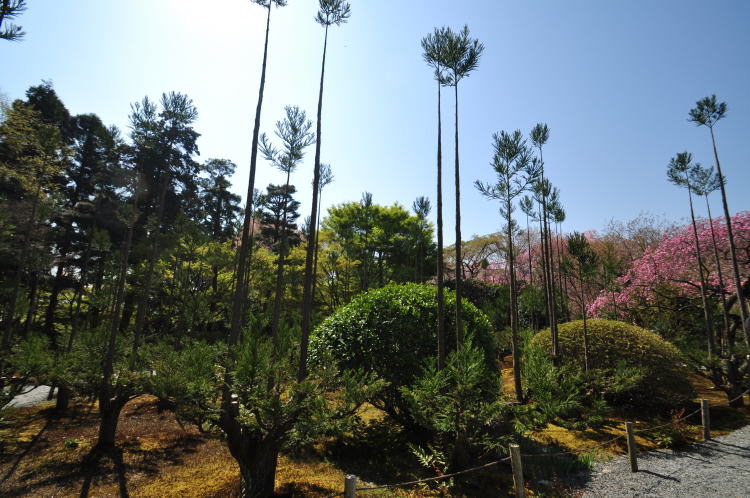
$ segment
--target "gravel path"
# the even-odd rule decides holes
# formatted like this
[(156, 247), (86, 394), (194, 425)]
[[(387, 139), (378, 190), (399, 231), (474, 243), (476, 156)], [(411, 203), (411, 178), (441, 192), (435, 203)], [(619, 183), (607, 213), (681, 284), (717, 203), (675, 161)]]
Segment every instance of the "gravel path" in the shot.
[(638, 456), (639, 473), (630, 473), (628, 457), (619, 457), (607, 462), (596, 465), (588, 482), (582, 486), (583, 497), (598, 497), (750, 497), (750, 425), (725, 436), (721, 436), (707, 442), (698, 443), (683, 451), (658, 450)]
[(26, 386), (24, 394), (22, 394), (17, 396), (3, 408), (32, 406), (47, 401), (47, 397), (51, 386), (41, 385), (36, 387), (32, 386)]

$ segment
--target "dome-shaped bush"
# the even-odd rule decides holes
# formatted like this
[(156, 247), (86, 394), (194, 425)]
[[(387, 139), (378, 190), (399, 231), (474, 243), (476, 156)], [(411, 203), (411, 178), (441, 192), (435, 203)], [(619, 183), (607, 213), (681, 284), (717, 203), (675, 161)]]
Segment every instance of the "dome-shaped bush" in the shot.
[[(437, 356), (437, 288), (431, 285), (411, 284), (391, 284), (357, 296), (348, 304), (340, 308), (324, 321), (315, 331), (311, 339), (311, 362), (332, 357), (341, 369), (362, 369), (374, 373), (391, 384), (380, 395), (377, 404), (389, 413), (400, 418), (407, 413), (405, 402), (399, 391), (400, 387), (410, 385), (421, 372), (427, 358)], [(491, 324), (485, 315), (467, 300), (463, 300), (463, 322), (465, 333), (473, 335), (475, 345), (485, 351), (486, 360), (492, 371), (498, 371), (495, 365), (496, 351)], [(455, 294), (446, 288), (444, 314), (446, 333), (446, 344), (448, 351), (455, 349)]]
[[(677, 348), (657, 335), (639, 327), (623, 322), (598, 319), (588, 320), (589, 366), (591, 373), (606, 382), (607, 371), (614, 371), (617, 367), (636, 368), (640, 370), (640, 380), (627, 390), (608, 397), (612, 404), (637, 408), (658, 410), (683, 405), (689, 402), (694, 395), (692, 386), (688, 379), (689, 372)], [(579, 320), (559, 325), (559, 340), (560, 352), (563, 364), (572, 364), (582, 370), (584, 362), (583, 339), (583, 322)], [(551, 350), (550, 331), (546, 329), (535, 335), (531, 341), (547, 351)]]

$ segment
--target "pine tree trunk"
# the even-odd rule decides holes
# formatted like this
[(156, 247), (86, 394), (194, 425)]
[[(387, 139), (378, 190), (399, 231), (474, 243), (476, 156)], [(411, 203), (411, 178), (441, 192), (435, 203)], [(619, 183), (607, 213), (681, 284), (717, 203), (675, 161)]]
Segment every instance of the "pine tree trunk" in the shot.
[(36, 311), (39, 300), (39, 277), (37, 271), (32, 271), (29, 277), (29, 286), (30, 288), (28, 300), (28, 308), (25, 319), (23, 323), (22, 336), (27, 337), (34, 323), (34, 318), (36, 315)]
[[(707, 354), (710, 359), (712, 357), (714, 348), (712, 307), (709, 305), (706, 293), (706, 282), (704, 277), (702, 256), (700, 251), (700, 247), (692, 200), (691, 185), (687, 183), (688, 189), (691, 218), (697, 262), (700, 280), (700, 285), (702, 304), (704, 315), (705, 331), (707, 342)], [(688, 182), (687, 177), (685, 182)]]
[[(307, 246), (303, 287), (303, 301), (298, 379), (303, 380), (307, 375), (307, 360), (313, 300), (312, 291), (312, 284), (313, 278), (312, 269), (314, 246), (313, 242), (316, 236), (316, 227), (311, 223)], [(320, 179), (321, 132), (322, 124), (322, 107), (327, 46), (328, 25), (326, 25), (325, 30), (318, 103), (317, 112), (316, 137), (316, 145), (313, 180), (313, 192), (311, 212), (311, 221), (317, 212)]]
[[(542, 200), (542, 211), (541, 215), (542, 231), (542, 247), (543, 255), (546, 293), (547, 297), (548, 315), (550, 330), (553, 364), (559, 367), (559, 349), (557, 325), (556, 302), (554, 288), (554, 283), (552, 274), (551, 239), (548, 222), (547, 199), (547, 195), (543, 191)], [(540, 161), (542, 165), (541, 179), (544, 183), (544, 165), (542, 147), (539, 147), (540, 157)]]
[(552, 237), (549, 226), (549, 221), (547, 217), (546, 202), (546, 195), (543, 200), (544, 204), (543, 208), (544, 212), (544, 228), (546, 244), (545, 257), (546, 263), (547, 279), (549, 290), (549, 301), (550, 325), (552, 348), (552, 356), (554, 365), (559, 367), (560, 361), (557, 322), (557, 305), (555, 287), (552, 250)]
[(111, 450), (115, 445), (117, 428), (120, 414), (128, 398), (124, 396), (116, 396), (112, 398), (107, 396), (109, 390), (103, 390), (99, 398), (100, 425), (98, 433), (98, 439), (95, 449), (100, 452)]
[(239, 250), (232, 306), (230, 332), (228, 344), (232, 346), (237, 344), (241, 331), (244, 313), (244, 303), (246, 296), (247, 281), (246, 274), (251, 242), (249, 236), (250, 228), (253, 212), (253, 199), (257, 160), (257, 154), (263, 97), (265, 84), (267, 62), (271, 7), (273, 3), (269, 2), (267, 8), (268, 8), (261, 77), (252, 138), (250, 169), (246, 205), (244, 214), (241, 244)]
[(724, 177), (721, 171), (713, 128), (712, 125), (709, 129), (711, 134), (712, 144), (721, 191), (723, 208), (724, 212), (730, 251), (730, 256), (732, 260), (734, 280), (744, 335), (744, 339), (747, 349), (750, 350), (750, 323), (748, 319), (740, 278), (740, 274), (730, 216), (726, 194)]
[(584, 357), (584, 361), (585, 373), (588, 374), (589, 370), (589, 341), (587, 323), (587, 309), (585, 300), (584, 295), (584, 280), (582, 272), (579, 276), (580, 287), (581, 291), (581, 298), (583, 321), (583, 335)]
[(532, 261), (531, 240), (530, 236), (529, 217), (527, 213), (526, 217), (527, 227), (526, 235), (527, 233), (527, 243), (528, 257), (529, 279), (529, 285), (533, 287), (533, 274)]
[(284, 292), (283, 277), (284, 279), (284, 262), (286, 253), (287, 235), (287, 213), (288, 205), (287, 200), (289, 195), (289, 184), (291, 169), (287, 171), (284, 195), (284, 200), (282, 214), (281, 232), (279, 235), (279, 251), (277, 265), (277, 269), (273, 310), (271, 327), (272, 339), (273, 357), (276, 358), (278, 353), (278, 341), (282, 301)]
[(266, 498), (274, 496), (275, 478), (279, 450), (277, 445), (263, 441), (257, 444), (251, 445), (253, 449), (244, 453), (242, 460), (238, 459), (240, 470), (241, 479), (240, 486), (240, 496), (243, 498)]
[(722, 311), (723, 325), (721, 345), (721, 354), (725, 357), (730, 353), (731, 345), (728, 340), (730, 327), (728, 312), (727, 307), (724, 282), (722, 269), (718, 251), (710, 205), (707, 192), (704, 197), (705, 197), (711, 233), (713, 253), (718, 275), (720, 295), (722, 304)]
[(146, 271), (144, 289), (138, 305), (134, 330), (130, 369), (136, 369), (138, 361), (138, 353), (142, 337), (149, 305), (149, 301), (153, 280), (155, 264), (160, 254), (160, 247), (162, 227), (166, 196), (170, 180), (169, 174), (165, 173), (166, 177), (162, 179), (163, 183), (160, 191), (155, 233), (151, 253), (149, 257), (148, 266)]
[(444, 301), (444, 291), (443, 216), (442, 185), (442, 142), (441, 97), (441, 84), (438, 78), (438, 120), (437, 161), (437, 320), (438, 352), (437, 367), (439, 371), (445, 367), (446, 349), (446, 343)]
[(462, 319), (462, 290), (461, 286), (462, 274), (461, 231), (460, 190), (459, 144), (458, 123), (458, 104), (457, 81), (454, 85), (455, 107), (455, 208), (456, 215), (455, 224), (455, 264), (456, 268), (455, 275), (456, 313), (455, 317), (456, 325), (456, 332), (457, 350), (461, 349), (464, 339), (464, 335)]
[[(113, 447), (115, 434), (120, 411), (126, 400), (118, 407), (119, 397), (113, 401), (112, 390), (112, 378), (114, 371), (114, 360), (116, 345), (116, 339), (118, 331), (120, 314), (123, 305), (129, 257), (132, 244), (135, 220), (133, 219), (128, 229), (125, 244), (122, 253), (115, 295), (113, 314), (112, 314), (107, 345), (102, 364), (102, 377), (98, 395), (101, 420), (100, 421), (99, 439), (96, 448), (107, 449)], [(136, 205), (136, 194), (134, 193), (133, 204)]]
[(15, 272), (11, 296), (6, 307), (5, 318), (2, 340), (0, 347), (0, 376), (4, 365), (4, 360), (8, 350), (9, 350), (15, 311), (20, 290), (22, 276), (29, 257), (32, 234), (36, 223), (36, 213), (38, 205), (41, 188), (38, 183), (32, 202), (31, 211), (27, 224), (27, 229), (24, 235), (23, 241), (19, 256), (19, 265)]
[(520, 404), (523, 400), (523, 395), (521, 383), (521, 363), (518, 332), (518, 311), (517, 292), (514, 265), (514, 254), (513, 243), (512, 222), (511, 218), (512, 206), (510, 199), (508, 199), (506, 210), (508, 214), (507, 225), (508, 223), (508, 255), (510, 290), (510, 309), (511, 343), (513, 363), (514, 388), (516, 399)]
[(317, 284), (318, 263), (319, 243), (320, 219), (321, 215), (322, 197), (322, 187), (319, 193), (319, 201), (316, 224), (315, 243), (313, 259), (313, 277), (312, 290), (313, 300), (314, 300)]

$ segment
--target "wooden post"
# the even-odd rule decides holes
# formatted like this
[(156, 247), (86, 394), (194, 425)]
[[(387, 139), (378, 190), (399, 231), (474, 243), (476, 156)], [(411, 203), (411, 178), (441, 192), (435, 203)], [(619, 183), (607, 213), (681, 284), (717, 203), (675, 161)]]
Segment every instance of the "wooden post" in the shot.
[(355, 498), (356, 494), (356, 486), (357, 480), (356, 476), (348, 473), (345, 477), (345, 489), (344, 494), (345, 498)]
[(523, 477), (522, 463), (520, 451), (520, 446), (517, 444), (511, 444), (509, 448), (510, 450), (511, 462), (515, 494), (516, 498), (525, 498), (524, 478)]
[(637, 455), (637, 449), (634, 437), (633, 426), (632, 422), (629, 421), (625, 423), (626, 427), (627, 439), (628, 456), (629, 456), (631, 472), (638, 472)]
[(703, 430), (703, 437), (704, 441), (710, 440), (710, 422), (709, 401), (706, 399), (701, 399), (701, 411)]

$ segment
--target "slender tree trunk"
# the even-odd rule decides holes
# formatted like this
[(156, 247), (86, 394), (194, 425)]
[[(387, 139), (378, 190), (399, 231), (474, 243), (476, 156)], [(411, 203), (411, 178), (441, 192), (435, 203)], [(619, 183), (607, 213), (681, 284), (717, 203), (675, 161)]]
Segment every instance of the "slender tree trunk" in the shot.
[(39, 300), (39, 281), (38, 272), (34, 269), (30, 275), (28, 284), (30, 288), (28, 300), (28, 308), (23, 325), (22, 334), (23, 337), (27, 337), (30, 330), (34, 322), (34, 318), (36, 314), (36, 311)]
[(508, 215), (507, 220), (508, 228), (507, 232), (508, 240), (508, 256), (510, 291), (510, 312), (511, 342), (513, 365), (514, 390), (516, 399), (519, 403), (523, 402), (523, 395), (521, 383), (521, 362), (518, 333), (518, 310), (517, 293), (514, 264), (514, 255), (511, 211), (512, 207), (511, 200), (508, 198), (506, 209)]
[(558, 226), (557, 231), (558, 272), (560, 283), (560, 293), (561, 307), (565, 312), (565, 316), (568, 321), (570, 321), (570, 309), (568, 305), (568, 298), (569, 294), (568, 289), (568, 278), (562, 270), (563, 256), (562, 231), (560, 226)]
[(98, 395), (101, 420), (100, 421), (99, 438), (96, 447), (103, 450), (113, 447), (120, 410), (127, 400), (123, 401), (120, 396), (114, 396), (112, 382), (112, 378), (114, 371), (114, 360), (116, 345), (116, 339), (119, 327), (119, 321), (124, 299), (128, 263), (132, 242), (135, 220), (132, 220), (126, 238), (125, 245), (123, 249), (116, 289), (113, 314), (111, 320), (107, 346), (103, 360), (102, 369), (102, 377)]
[(455, 292), (456, 296), (456, 330), (457, 350), (461, 348), (463, 344), (464, 336), (462, 317), (462, 291), (461, 287), (462, 275), (461, 233), (460, 189), (459, 145), (458, 122), (458, 103), (457, 82), (454, 86), (455, 106), (455, 207), (456, 211), (455, 230), (456, 239), (455, 244), (456, 288)]
[(545, 253), (546, 269), (548, 276), (547, 278), (549, 290), (549, 299), (550, 325), (553, 363), (558, 367), (560, 363), (557, 321), (557, 307), (555, 287), (553, 263), (552, 250), (552, 238), (547, 217), (546, 202), (546, 196), (543, 196), (544, 226), (544, 237), (546, 241), (545, 248)]
[(27, 229), (23, 239), (19, 260), (19, 265), (15, 272), (11, 296), (6, 307), (5, 318), (2, 340), (0, 347), (0, 373), (4, 368), (5, 358), (10, 348), (10, 343), (14, 318), (23, 272), (26, 266), (30, 252), (30, 248), (32, 235), (36, 222), (36, 215), (41, 189), (39, 182), (39, 180), (32, 201), (31, 212), (27, 224)]
[[(547, 320), (551, 329), (551, 319), (552, 315), (551, 308), (551, 301), (549, 291), (549, 286), (546, 256), (546, 243), (544, 235), (544, 227), (542, 215), (539, 217), (540, 243), (540, 260), (539, 260), (542, 271), (542, 282), (544, 291), (545, 303), (547, 310)], [(541, 202), (539, 206), (541, 213), (542, 209)]]
[[(303, 301), (298, 379), (302, 380), (307, 377), (307, 361), (313, 299), (312, 292), (312, 285), (313, 277), (312, 273), (314, 246), (313, 242), (316, 236), (316, 226), (311, 223), (306, 256), (305, 271), (303, 285)], [(317, 111), (316, 144), (313, 183), (312, 211), (311, 219), (313, 219), (317, 211), (320, 180), (321, 130), (322, 124), (322, 107), (327, 46), (328, 25), (326, 25), (325, 30), (318, 103)]]
[(528, 214), (526, 215), (527, 231), (526, 230), (527, 238), (528, 261), (529, 273), (529, 285), (533, 287), (533, 280), (532, 257), (531, 244), (530, 233), (529, 218)]
[(584, 359), (585, 373), (588, 374), (589, 368), (589, 342), (588, 338), (587, 317), (587, 311), (586, 306), (584, 301), (583, 310), (583, 324), (584, 346)]
[(135, 370), (138, 360), (138, 352), (142, 338), (152, 285), (155, 265), (160, 253), (160, 248), (161, 236), (166, 195), (170, 181), (169, 174), (167, 173), (160, 191), (155, 233), (145, 277), (146, 279), (143, 292), (138, 305), (134, 330), (133, 345), (130, 368)]
[(438, 78), (438, 108), (437, 151), (437, 267), (437, 315), (438, 357), (437, 364), (438, 370), (442, 370), (445, 365), (446, 351), (446, 342), (444, 300), (444, 281), (443, 216), (442, 185), (442, 130), (441, 107), (441, 84)]
[[(552, 353), (553, 364), (559, 367), (559, 349), (557, 323), (556, 302), (554, 288), (554, 283), (552, 274), (551, 243), (551, 237), (548, 224), (547, 197), (546, 193), (542, 192), (542, 211), (541, 215), (542, 223), (542, 237), (543, 241), (542, 245), (545, 276), (545, 285), (547, 288), (547, 297)], [(541, 179), (544, 183), (544, 164), (542, 146), (539, 147), (540, 157), (540, 161), (542, 165)]]
[(730, 352), (731, 346), (728, 341), (730, 326), (724, 284), (723, 273), (719, 256), (715, 233), (708, 195), (706, 193), (705, 197), (710, 228), (712, 240), (712, 245), (715, 263), (717, 268), (719, 283), (719, 288), (722, 305), (722, 311), (723, 325), (721, 347), (721, 352), (722, 356), (727, 356)]
[(584, 357), (584, 363), (585, 373), (588, 374), (589, 370), (589, 341), (587, 323), (587, 309), (585, 295), (583, 268), (579, 268), (579, 278), (583, 324), (583, 335)]
[(689, 198), (689, 202), (695, 249), (700, 281), (701, 297), (704, 315), (705, 331), (707, 342), (707, 353), (709, 358), (712, 358), (714, 347), (712, 310), (707, 300), (706, 280), (704, 277), (702, 256), (700, 250), (700, 246), (698, 238), (697, 227), (694, 214), (691, 187), (687, 182)]
[(727, 234), (732, 262), (733, 268), (733, 274), (739, 308), (746, 347), (750, 350), (750, 324), (747, 313), (744, 296), (742, 292), (742, 287), (740, 279), (740, 274), (732, 228), (725, 188), (725, 181), (720, 166), (714, 133), (712, 125), (709, 128), (711, 134), (712, 144), (721, 191), (723, 207), (727, 229)]
[(246, 273), (251, 242), (249, 237), (250, 225), (253, 215), (253, 199), (257, 160), (257, 154), (263, 97), (265, 84), (270, 23), (271, 3), (269, 2), (268, 7), (261, 77), (252, 138), (250, 170), (246, 204), (243, 222), (242, 239), (239, 251), (232, 305), (230, 331), (228, 344), (233, 355), (233, 350), (239, 339), (244, 313), (244, 304), (247, 284)]
[(282, 220), (279, 244), (279, 251), (277, 265), (277, 269), (273, 310), (271, 327), (272, 337), (273, 358), (278, 358), (278, 339), (282, 300), (284, 292), (283, 277), (284, 279), (284, 265), (286, 253), (287, 233), (286, 227), (287, 225), (287, 199), (289, 195), (289, 182), (291, 170), (288, 170), (287, 175), (284, 194), (285, 193), (282, 214)]
[(322, 203), (322, 186), (319, 193), (319, 201), (316, 224), (315, 243), (314, 253), (313, 270), (313, 274), (314, 276), (312, 286), (312, 290), (313, 300), (314, 300), (317, 284), (318, 279), (317, 278), (318, 258), (319, 248), (319, 241), (320, 223)]

